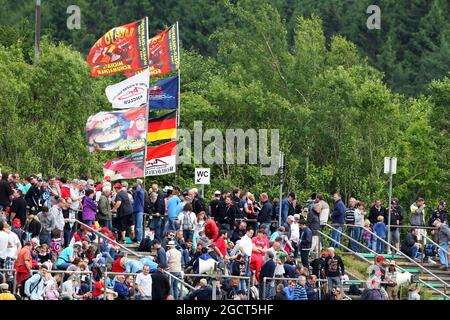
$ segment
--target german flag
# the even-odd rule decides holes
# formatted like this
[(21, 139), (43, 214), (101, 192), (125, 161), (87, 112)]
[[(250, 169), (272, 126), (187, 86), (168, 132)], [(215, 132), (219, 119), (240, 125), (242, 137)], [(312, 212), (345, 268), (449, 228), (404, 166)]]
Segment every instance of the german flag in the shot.
[(162, 116), (155, 118), (149, 120), (148, 127), (148, 143), (160, 140), (175, 139), (176, 137), (176, 130), (177, 126), (176, 121), (176, 111), (173, 111)]

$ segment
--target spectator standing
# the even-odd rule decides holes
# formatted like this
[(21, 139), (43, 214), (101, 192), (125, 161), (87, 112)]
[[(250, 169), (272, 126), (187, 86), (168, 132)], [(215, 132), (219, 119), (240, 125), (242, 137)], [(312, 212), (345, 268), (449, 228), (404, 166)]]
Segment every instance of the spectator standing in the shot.
[(336, 248), (340, 247), (341, 239), (341, 234), (343, 229), (342, 225), (344, 224), (345, 220), (345, 216), (346, 208), (341, 198), (341, 195), (337, 193), (336, 192), (333, 196), (334, 202), (334, 209), (332, 215), (332, 223), (334, 228), (332, 232), (331, 236), (333, 240), (331, 246), (335, 248)]

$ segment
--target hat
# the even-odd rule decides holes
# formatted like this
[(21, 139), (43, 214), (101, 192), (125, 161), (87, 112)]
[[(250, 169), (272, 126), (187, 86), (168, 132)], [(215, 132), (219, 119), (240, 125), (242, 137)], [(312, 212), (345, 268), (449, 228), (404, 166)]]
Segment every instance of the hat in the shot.
[(0, 289), (5, 290), (9, 290), (9, 285), (6, 283), (1, 283), (0, 285)]
[(103, 186), (104, 185), (100, 183), (98, 184), (97, 185), (95, 189), (96, 192), (101, 191), (101, 190)]
[(104, 180), (107, 181), (111, 182), (109, 181), (111, 181), (111, 177), (109, 176), (105, 176)]
[(173, 241), (169, 241), (167, 245), (168, 246), (175, 246), (176, 245), (174, 241), (172, 240)]
[(221, 195), (221, 192), (218, 190), (217, 189), (214, 193), (214, 195)]
[(328, 257), (329, 255), (327, 251), (322, 252), (322, 255), (320, 255), (324, 258)]
[(294, 192), (290, 192), (288, 196), (294, 199), (296, 198), (296, 196)]
[(121, 183), (117, 182), (114, 184), (114, 188), (122, 188), (122, 187)]
[(40, 246), (40, 242), (39, 239), (35, 238), (33, 238), (29, 241), (31, 241), (33, 247), (35, 247)]
[(396, 262), (393, 260), (391, 260), (389, 264), (391, 266), (396, 266)]
[(385, 261), (385, 258), (384, 257), (379, 255), (380, 256), (377, 256), (376, 260), (377, 262), (381, 262)]
[(13, 225), (15, 228), (19, 228), (21, 227), (21, 223), (20, 219), (16, 218), (13, 220)]

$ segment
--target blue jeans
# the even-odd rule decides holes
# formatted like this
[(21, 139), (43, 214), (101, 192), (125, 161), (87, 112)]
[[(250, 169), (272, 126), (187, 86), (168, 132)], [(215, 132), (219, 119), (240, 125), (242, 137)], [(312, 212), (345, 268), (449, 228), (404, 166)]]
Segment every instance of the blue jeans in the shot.
[(70, 265), (71, 267), (71, 263), (65, 263), (67, 262), (63, 263), (58, 266), (57, 267), (58, 270), (67, 270)]
[(448, 255), (447, 253), (449, 246), (448, 242), (443, 244), (438, 244), (445, 250), (439, 249), (439, 251), (440, 263), (448, 267)]
[(39, 240), (41, 245), (44, 243), (46, 243), (50, 248), (51, 242), (51, 238), (50, 234), (45, 234), (41, 233), (39, 236)]
[(169, 230), (172, 231), (176, 231), (177, 229), (176, 223), (177, 219), (175, 218), (168, 218), (168, 220), (166, 224), (165, 225), (163, 233), (166, 234)]
[(365, 239), (365, 246), (369, 248), (370, 249), (372, 249), (372, 240), (370, 239)]
[(362, 237), (363, 229), (362, 227), (354, 227), (353, 234), (353, 239), (355, 239), (358, 243), (351, 241), (353, 242), (352, 249), (353, 251), (358, 252), (361, 250), (360, 243)]
[(422, 254), (419, 251), (419, 246), (416, 242), (416, 245), (415, 243), (411, 250), (412, 254), (412, 258), (414, 259), (415, 258), (421, 259), (422, 258)]
[(142, 212), (135, 212), (135, 221), (136, 237), (137, 241), (141, 242), (143, 239), (144, 234), (143, 223), (144, 213)]
[(384, 253), (384, 243), (381, 239), (377, 239), (376, 246), (376, 252), (379, 253)]
[[(172, 277), (170, 277), (171, 287), (171, 291), (173, 296), (175, 300), (178, 300), (179, 298), (180, 293), (179, 286), (179, 282), (177, 281)], [(181, 278), (181, 273), (179, 272), (170, 272), (171, 275), (178, 277), (176, 278)]]
[(332, 226), (336, 229), (332, 229), (332, 232), (331, 237), (334, 241), (331, 242), (331, 247), (337, 248), (340, 247), (341, 239), (341, 233), (343, 228), (341, 227), (336, 227)]
[(112, 230), (113, 226), (112, 225), (112, 220), (110, 220), (98, 219), (99, 225), (102, 227), (106, 227), (110, 230)]

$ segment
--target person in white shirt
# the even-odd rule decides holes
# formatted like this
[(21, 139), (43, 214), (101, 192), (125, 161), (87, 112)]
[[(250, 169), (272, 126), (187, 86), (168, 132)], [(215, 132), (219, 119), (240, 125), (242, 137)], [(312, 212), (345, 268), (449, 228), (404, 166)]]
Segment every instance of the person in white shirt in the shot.
[(254, 234), (254, 230), (250, 228), (244, 236), (240, 239), (239, 243), (239, 247), (240, 251), (244, 254), (245, 260), (245, 274), (246, 276), (250, 276), (250, 259), (252, 254), (253, 246), (252, 240), (251, 240)]
[(64, 205), (65, 201), (65, 200), (61, 198), (57, 200), (56, 204), (52, 206), (50, 210), (50, 214), (54, 216), (55, 220), (55, 227), (61, 231), (62, 232), (63, 232), (65, 223), (64, 218), (62, 211), (62, 206)]
[(6, 260), (7, 255), (7, 251), (9, 240), (10, 239), (9, 235), (4, 229), (5, 224), (1, 221), (0, 222), (0, 269), (3, 268)]
[(296, 258), (298, 254), (298, 247), (300, 236), (300, 230), (298, 222), (300, 219), (299, 215), (295, 213), (293, 222), (290, 226), (290, 235), (289, 239), (291, 242), (291, 244), (294, 249), (294, 257)]
[(143, 270), (143, 272), (138, 274), (135, 281), (137, 289), (139, 292), (141, 296), (141, 300), (151, 300), (152, 298), (152, 278), (150, 274), (150, 266), (148, 265), (144, 265)]
[[(18, 253), (22, 247), (20, 240), (16, 233), (12, 232), (8, 224), (4, 224), (4, 230), (8, 235), (9, 239), (8, 240), (8, 245), (6, 251), (6, 257), (4, 265), (5, 270), (6, 269), (13, 269), (14, 267), (15, 260), (17, 259)], [(13, 271), (7, 271), (6, 274), (9, 278), (13, 278), (14, 276)]]

